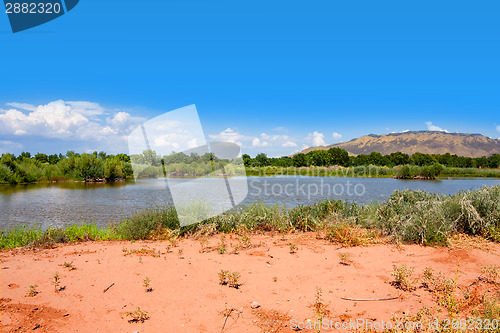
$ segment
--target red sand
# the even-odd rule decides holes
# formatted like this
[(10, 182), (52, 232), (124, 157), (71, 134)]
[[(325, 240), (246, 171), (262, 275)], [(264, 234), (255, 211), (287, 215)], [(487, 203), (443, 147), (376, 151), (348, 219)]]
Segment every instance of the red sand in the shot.
[[(210, 237), (210, 251), (200, 254), (200, 243), (193, 239), (183, 239), (167, 253), (168, 242), (139, 241), (89, 242), (41, 250), (9, 250), (1, 253), (1, 318), (2, 332), (164, 332), (220, 332), (226, 319), (222, 312), (226, 309), (234, 309), (225, 324), (224, 332), (271, 332), (281, 327), (280, 332), (291, 332), (290, 319), (305, 323), (307, 319), (316, 320), (311, 305), (314, 301), (317, 286), (322, 288), (324, 301), (331, 312), (328, 318), (334, 321), (363, 319), (378, 321), (389, 321), (394, 313), (416, 313), (422, 306), (435, 304), (432, 294), (421, 287), (412, 292), (402, 292), (390, 284), (393, 267), (404, 263), (415, 268), (415, 276), (420, 277), (425, 267), (430, 266), (452, 278), (459, 269), (459, 285), (469, 285), (479, 276), (482, 265), (499, 264), (499, 244), (490, 244), (490, 250), (437, 248), (412, 245), (397, 247), (393, 245), (373, 245), (365, 247), (342, 248), (325, 240), (317, 240), (314, 234), (296, 234), (283, 239), (283, 235), (252, 236), (252, 243), (261, 245), (242, 250), (237, 254), (219, 254), (215, 249), (221, 236)], [(239, 289), (219, 284), (218, 273), (222, 270), (241, 272)], [(129, 322), (125, 313), (139, 307), (148, 312), (149, 319), (141, 323)], [(123, 248), (128, 250), (146, 248), (162, 251), (159, 257), (134, 254), (124, 255)], [(394, 300), (359, 302), (343, 300), (340, 297), (361, 298), (385, 298), (399, 295), (403, 297)], [(349, 253), (353, 262), (349, 267), (339, 263), (339, 253)], [(52, 278), (56, 270), (59, 274), (61, 291), (55, 292)], [(25, 297), (30, 285), (36, 284), (38, 293), (35, 297)], [(142, 283), (146, 276), (150, 278), (152, 291), (147, 293)], [(228, 252), (232, 251), (231, 243), (237, 243), (236, 236), (226, 238)], [(299, 246), (296, 254), (289, 254), (291, 240)], [(59, 265), (72, 261), (76, 270), (70, 270)], [(257, 310), (250, 307), (254, 300), (261, 305)], [(178, 249), (183, 251), (183, 259), (179, 258)], [(107, 292), (102, 291), (114, 282)]]

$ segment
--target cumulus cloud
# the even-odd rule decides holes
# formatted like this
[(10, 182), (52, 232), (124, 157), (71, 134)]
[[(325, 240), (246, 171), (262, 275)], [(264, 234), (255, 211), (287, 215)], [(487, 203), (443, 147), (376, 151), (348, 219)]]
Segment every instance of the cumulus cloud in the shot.
[[(83, 101), (69, 101), (57, 100), (44, 105), (35, 106), (31, 104), (14, 102), (6, 104), (9, 108), (0, 110), (0, 135), (20, 140), (24, 137), (39, 137), (40, 139), (81, 141), (81, 143), (95, 148), (98, 142), (100, 147), (106, 147), (111, 150), (122, 149), (126, 141), (126, 137), (130, 132), (143, 118), (137, 117), (132, 117), (129, 113), (121, 111), (113, 113), (96, 103)], [(12, 150), (20, 147), (9, 145)]]
[(316, 131), (312, 132), (314, 133), (309, 133), (305, 140), (307, 140), (312, 142), (313, 146), (323, 146), (325, 145), (324, 136), (323, 134)]
[(448, 132), (448, 130), (440, 128), (440, 127), (433, 125), (433, 123), (429, 121), (428, 121), (426, 122), (425, 122), (428, 131), (437, 131)]
[(244, 145), (243, 144), (242, 141), (246, 141), (253, 138), (242, 135), (238, 132), (237, 132), (230, 128), (227, 128), (227, 129), (217, 134), (213, 135), (209, 135), (209, 138), (216, 141), (234, 143), (240, 146)]
[(264, 147), (269, 145), (269, 142), (265, 141), (262, 141), (258, 138), (254, 138), (252, 141), (252, 146), (257, 147)]
[(281, 147), (297, 147), (297, 144), (295, 142), (291, 141), (287, 141), (281, 145), (283, 146)]
[(332, 136), (334, 140), (335, 141), (339, 141), (342, 137), (342, 135), (336, 132), (334, 132), (333, 131)]

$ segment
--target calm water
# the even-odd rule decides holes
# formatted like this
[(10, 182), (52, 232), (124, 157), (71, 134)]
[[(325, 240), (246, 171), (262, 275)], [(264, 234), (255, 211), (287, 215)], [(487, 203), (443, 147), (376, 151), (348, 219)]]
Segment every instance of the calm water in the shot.
[[(4, 229), (21, 224), (37, 224), (43, 227), (56, 226), (94, 221), (98, 224), (106, 224), (113, 221), (118, 221), (148, 207), (167, 204), (172, 202), (167, 193), (164, 179), (148, 179), (108, 184), (97, 184), (75, 183), (19, 185), (15, 186), (0, 185), (0, 227)], [(453, 194), (463, 190), (470, 190), (487, 186), (500, 185), (500, 179), (474, 178), (457, 178), (432, 181), (410, 180), (399, 180), (387, 178), (354, 178), (294, 176), (292, 177), (283, 176), (279, 177), (248, 177), (248, 194), (243, 203), (263, 202), (288, 206), (311, 204), (323, 198), (344, 199), (362, 203), (385, 200), (395, 189), (419, 189), (434, 193)], [(232, 187), (233, 193), (244, 191), (244, 187), (240, 188)], [(183, 182), (187, 179), (181, 180), (169, 180), (169, 182)], [(218, 181), (215, 179), (207, 179), (207, 182)]]

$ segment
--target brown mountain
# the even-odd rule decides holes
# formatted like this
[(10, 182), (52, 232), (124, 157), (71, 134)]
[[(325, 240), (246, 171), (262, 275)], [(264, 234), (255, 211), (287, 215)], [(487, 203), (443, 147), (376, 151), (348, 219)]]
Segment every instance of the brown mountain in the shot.
[(447, 153), (470, 157), (476, 157), (489, 156), (493, 154), (500, 154), (500, 139), (494, 139), (478, 134), (451, 133), (436, 131), (408, 131), (408, 132), (379, 135), (372, 134), (344, 142), (333, 144), (326, 146), (311, 147), (302, 151), (303, 154), (313, 150), (326, 150), (335, 147), (339, 147), (346, 150), (352, 155), (367, 154), (374, 152), (379, 152), (385, 155), (399, 151), (410, 155), (417, 152), (429, 154), (443, 154)]

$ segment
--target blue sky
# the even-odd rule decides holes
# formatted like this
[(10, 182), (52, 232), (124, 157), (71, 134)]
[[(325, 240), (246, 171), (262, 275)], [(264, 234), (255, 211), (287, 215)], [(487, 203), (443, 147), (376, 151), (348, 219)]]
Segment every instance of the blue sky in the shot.
[(344, 1), (251, 1), (104, 1), (82, 0), (71, 12), (44, 25), (16, 34), (11, 33), (7, 15), (0, 12), (1, 65), (0, 70), (0, 151), (63, 152), (69, 149), (80, 151), (104, 150), (110, 152), (127, 152), (125, 136), (135, 125), (171, 110), (195, 103), (206, 135), (211, 140), (227, 140), (240, 143), (243, 151), (253, 155), (262, 151), (271, 156), (289, 154), (306, 146), (343, 141), (371, 133), (379, 134), (407, 130), (443, 129), (452, 132), (480, 133), (493, 138), (500, 138), (500, 3), (493, 1), (474, 3), (459, 1), (422, 1), (415, 3), (396, 1)]

